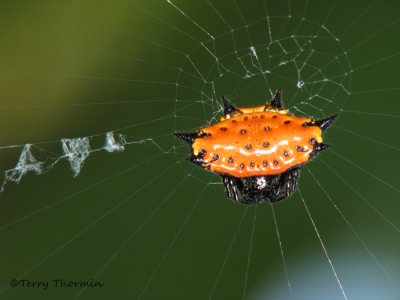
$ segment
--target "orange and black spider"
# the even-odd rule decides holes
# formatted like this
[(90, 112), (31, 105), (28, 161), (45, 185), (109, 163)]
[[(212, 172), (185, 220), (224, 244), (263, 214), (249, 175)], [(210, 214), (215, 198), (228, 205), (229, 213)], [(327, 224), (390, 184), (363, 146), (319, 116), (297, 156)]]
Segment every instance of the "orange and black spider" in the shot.
[(290, 196), (295, 192), (300, 172), (300, 167), (307, 163), (330, 146), (322, 142), (322, 133), (335, 119), (337, 115), (333, 115), (325, 119), (315, 120), (305, 117), (297, 117), (290, 114), (288, 110), (283, 108), (281, 97), (281, 90), (279, 89), (271, 102), (261, 106), (246, 108), (236, 108), (223, 96), (224, 114), (216, 124), (202, 128), (193, 133), (174, 133), (177, 137), (190, 144), (192, 154), (189, 160), (199, 166), (221, 176), (228, 197), (233, 200), (245, 204), (256, 204), (266, 201), (273, 203)]

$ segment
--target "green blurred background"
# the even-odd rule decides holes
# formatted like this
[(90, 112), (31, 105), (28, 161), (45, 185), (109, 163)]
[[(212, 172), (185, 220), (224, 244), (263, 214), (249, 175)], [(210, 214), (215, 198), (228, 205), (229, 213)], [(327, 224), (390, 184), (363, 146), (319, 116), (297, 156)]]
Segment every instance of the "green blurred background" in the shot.
[[(180, 1), (173, 2), (188, 18), (166, 1), (119, 1), (3, 1), (0, 5), (0, 122), (1, 146), (33, 144), (45, 149), (33, 154), (49, 162), (61, 154), (59, 139), (99, 135), (91, 139), (92, 145), (101, 145), (106, 131), (124, 134), (130, 143), (123, 152), (110, 154), (104, 151), (92, 153), (85, 163), (80, 175), (74, 178), (67, 160), (63, 160), (42, 176), (26, 175), (19, 185), (10, 183), (0, 195), (0, 299), (262, 299), (344, 299), (309, 216), (310, 214), (348, 299), (400, 299), (400, 190), (398, 173), (400, 144), (400, 83), (398, 73), (400, 66), (400, 4), (396, 1), (218, 1)], [(271, 206), (244, 207), (227, 200), (218, 177), (185, 162), (189, 149), (171, 136), (174, 131), (190, 131), (215, 120), (220, 115), (219, 96), (225, 93), (239, 106), (260, 105), (279, 87), (283, 87), (287, 107), (294, 113), (319, 117), (339, 111), (339, 119), (324, 137), (333, 148), (303, 169), (298, 193), (273, 207), (279, 229), (287, 273), (283, 264)], [(13, 278), (40, 281), (62, 279), (69, 281), (101, 281), (103, 288), (38, 288), (8, 287)], [(0, 170), (14, 168), (22, 149), (18, 147), (1, 149)]]

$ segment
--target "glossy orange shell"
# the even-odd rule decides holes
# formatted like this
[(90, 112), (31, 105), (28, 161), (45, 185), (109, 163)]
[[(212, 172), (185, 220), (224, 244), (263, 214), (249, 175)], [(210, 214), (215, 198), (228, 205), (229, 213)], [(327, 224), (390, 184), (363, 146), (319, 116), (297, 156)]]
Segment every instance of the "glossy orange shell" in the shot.
[(265, 106), (250, 108), (240, 108), (244, 113), (222, 119), (216, 124), (200, 129), (199, 133), (200, 137), (196, 138), (191, 148), (194, 154), (204, 153), (202, 166), (211, 171), (230, 175), (236, 177), (243, 177), (280, 174), (293, 167), (307, 162), (310, 158), (310, 154), (313, 149), (312, 141), (322, 142), (322, 130), (317, 126), (302, 126), (306, 122), (311, 122), (311, 118), (302, 118), (289, 115), (287, 111), (263, 111)]

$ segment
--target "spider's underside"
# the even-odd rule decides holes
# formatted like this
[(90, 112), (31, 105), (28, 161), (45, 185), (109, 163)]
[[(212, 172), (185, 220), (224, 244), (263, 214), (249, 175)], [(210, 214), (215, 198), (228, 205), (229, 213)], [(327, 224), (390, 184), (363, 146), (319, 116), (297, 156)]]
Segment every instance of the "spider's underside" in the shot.
[(239, 178), (227, 175), (221, 175), (223, 184), (225, 188), (228, 197), (234, 201), (249, 205), (262, 203), (263, 202), (267, 202), (274, 203), (292, 195), (296, 190), (297, 186), (297, 182), (300, 172), (300, 168), (293, 168), (293, 169), (277, 175), (270, 175)]

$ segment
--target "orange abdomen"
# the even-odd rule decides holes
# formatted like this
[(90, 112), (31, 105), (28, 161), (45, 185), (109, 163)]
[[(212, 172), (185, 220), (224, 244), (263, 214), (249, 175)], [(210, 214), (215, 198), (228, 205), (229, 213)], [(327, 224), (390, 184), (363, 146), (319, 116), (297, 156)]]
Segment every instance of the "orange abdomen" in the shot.
[(296, 117), (273, 111), (254, 111), (237, 115), (213, 125), (200, 130), (200, 137), (195, 139), (192, 148), (194, 155), (201, 155), (204, 162), (203, 166), (208, 168), (212, 171), (237, 177), (245, 177), (265, 175), (274, 175), (282, 173), (291, 168), (306, 163), (310, 158), (310, 154), (313, 149), (313, 145), (322, 141), (322, 130), (317, 126), (303, 126), (312, 120), (308, 118)]

